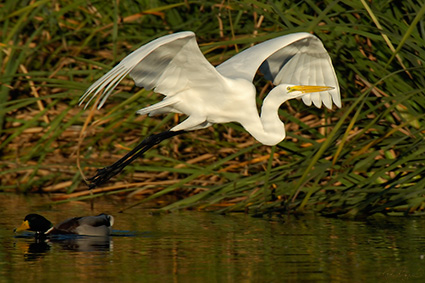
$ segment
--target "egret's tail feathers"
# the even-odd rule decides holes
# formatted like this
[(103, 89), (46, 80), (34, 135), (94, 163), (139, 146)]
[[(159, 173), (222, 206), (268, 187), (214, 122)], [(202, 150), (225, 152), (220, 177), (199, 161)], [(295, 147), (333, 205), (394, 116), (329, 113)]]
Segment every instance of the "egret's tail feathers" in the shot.
[(160, 102), (150, 106), (141, 109), (137, 111), (137, 114), (142, 115), (149, 114), (150, 116), (166, 113), (172, 112), (181, 113), (173, 108), (173, 107), (178, 101), (177, 97), (172, 96), (171, 97), (167, 97), (165, 98)]

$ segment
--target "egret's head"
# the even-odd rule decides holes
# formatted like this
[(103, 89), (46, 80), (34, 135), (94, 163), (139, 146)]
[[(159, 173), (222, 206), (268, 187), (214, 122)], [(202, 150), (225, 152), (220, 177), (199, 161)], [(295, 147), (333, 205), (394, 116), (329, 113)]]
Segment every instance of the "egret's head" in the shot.
[(306, 94), (311, 93), (317, 92), (328, 91), (334, 89), (334, 87), (326, 86), (320, 86), (302, 85), (285, 85), (286, 90), (287, 94), (294, 97), (294, 98), (301, 97)]

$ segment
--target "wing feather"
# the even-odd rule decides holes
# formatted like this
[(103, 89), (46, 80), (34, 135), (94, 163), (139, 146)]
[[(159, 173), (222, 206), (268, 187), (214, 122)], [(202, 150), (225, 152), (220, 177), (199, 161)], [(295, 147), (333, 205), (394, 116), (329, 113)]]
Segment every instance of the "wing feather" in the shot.
[(276, 85), (284, 83), (299, 85), (315, 85), (334, 86), (333, 90), (317, 93), (308, 94), (303, 97), (303, 102), (310, 106), (312, 102), (319, 108), (323, 102), (327, 108), (331, 108), (332, 102), (341, 108), (341, 101), (338, 83), (329, 55), (318, 38), (308, 33), (296, 33), (272, 39), (254, 46), (236, 55), (215, 68), (204, 57), (198, 46), (193, 32), (181, 32), (159, 38), (141, 47), (126, 57), (117, 65), (92, 85), (80, 99), (80, 105), (88, 98), (87, 105), (99, 94), (101, 100), (97, 108), (101, 108), (114, 89), (126, 75), (130, 75), (138, 86), (169, 96), (191, 88), (211, 87), (211, 85), (219, 86), (223, 83), (224, 77), (252, 81), (258, 69), (270, 80)]
[(169, 96), (173, 95), (185, 89), (190, 85), (196, 86), (200, 84), (204, 81), (208, 81), (211, 84), (220, 84), (223, 78), (216, 70), (206, 59), (203, 55), (198, 46), (193, 32), (180, 32), (159, 38), (144, 45), (127, 56), (117, 65), (92, 85), (80, 99), (80, 106), (90, 95), (87, 105), (93, 100), (93, 98), (100, 94), (101, 98), (98, 108), (101, 108), (114, 89), (128, 73), (137, 86), (163, 94)]
[(304, 33), (296, 33), (272, 39), (254, 46), (234, 56), (217, 67), (217, 69), (222, 75), (235, 78), (240, 77), (252, 81), (257, 69), (276, 85), (282, 84), (332, 86), (335, 89), (329, 91), (317, 93), (313, 93), (303, 96), (303, 102), (310, 106), (312, 102), (319, 108), (323, 102), (327, 108), (331, 108), (332, 104), (331, 100), (339, 107), (341, 107), (340, 91), (336, 75), (330, 58), (322, 43), (318, 38), (311, 34), (302, 32)]

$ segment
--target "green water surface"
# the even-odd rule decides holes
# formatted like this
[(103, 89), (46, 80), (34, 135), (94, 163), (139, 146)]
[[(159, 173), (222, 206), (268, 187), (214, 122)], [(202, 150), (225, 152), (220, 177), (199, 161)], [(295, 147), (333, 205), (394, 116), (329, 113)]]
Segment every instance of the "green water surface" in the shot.
[[(80, 202), (51, 207), (40, 206), (48, 199), (18, 197), (13, 195), (1, 195), (0, 199), (2, 215), (0, 222), (0, 282), (203, 282), (299, 282), (303, 281), (324, 282), (389, 282), (402, 281), (421, 282), (425, 277), (425, 218), (388, 218), (377, 221), (347, 221), (320, 217), (304, 216), (299, 218), (291, 217), (282, 222), (253, 218), (244, 214), (222, 215), (195, 211), (153, 215), (150, 210), (137, 207), (120, 214), (116, 213), (119, 204), (111, 200), (96, 201), (92, 212), (88, 203)], [(108, 239), (87, 237), (37, 243), (33, 238), (19, 237), (13, 233), (13, 228), (20, 224), (24, 216), (30, 212), (40, 213), (56, 223), (69, 217), (96, 214), (102, 212), (112, 213), (115, 217), (115, 235)]]

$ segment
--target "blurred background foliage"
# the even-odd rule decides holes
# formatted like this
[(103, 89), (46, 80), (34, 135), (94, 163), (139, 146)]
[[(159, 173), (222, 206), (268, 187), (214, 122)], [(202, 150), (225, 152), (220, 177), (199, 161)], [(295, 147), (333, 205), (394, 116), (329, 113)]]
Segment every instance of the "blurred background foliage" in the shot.
[[(173, 1), (140, 0), (132, 1), (7, 0), (0, 3), (0, 190), (5, 192), (50, 194), (53, 200), (64, 201), (109, 195), (116, 198), (127, 198), (135, 205), (145, 201), (164, 210), (187, 208), (210, 209), (222, 212), (245, 211), (257, 216), (297, 212), (318, 211), (329, 216), (357, 218), (378, 214), (397, 215), (422, 215), (425, 205), (424, 150), (425, 29), (424, 22), (425, 4), (421, 1), (362, 0), (344, 1)], [(99, 168), (113, 163), (147, 135), (168, 129), (184, 118), (176, 115), (150, 118), (135, 115), (136, 110), (161, 100), (161, 95), (137, 88), (129, 78), (124, 80), (102, 110), (90, 109), (84, 110), (78, 106), (78, 99), (93, 82), (134, 49), (158, 37), (183, 30), (195, 31), (202, 51), (212, 64), (216, 65), (251, 45), (285, 34), (303, 31), (314, 33), (321, 39), (329, 52), (339, 79), (343, 101), (342, 109), (327, 110), (308, 107), (299, 101), (291, 101), (281, 107), (280, 115), (286, 126), (288, 137), (276, 147), (269, 147), (259, 144), (237, 124), (219, 125), (173, 138), (150, 151), (103, 187), (88, 191), (82, 175), (90, 176)], [(273, 86), (259, 74), (255, 79), (258, 92), (258, 106)]]

